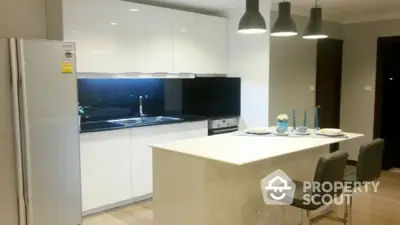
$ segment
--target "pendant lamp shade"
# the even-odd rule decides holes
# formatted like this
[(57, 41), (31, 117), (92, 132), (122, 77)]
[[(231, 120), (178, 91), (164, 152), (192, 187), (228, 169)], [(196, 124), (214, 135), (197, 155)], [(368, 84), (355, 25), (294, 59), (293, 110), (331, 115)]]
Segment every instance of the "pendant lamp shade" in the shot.
[(322, 13), (322, 8), (317, 7), (310, 9), (310, 20), (306, 28), (305, 33), (303, 37), (305, 39), (319, 39), (326, 38), (329, 36), (324, 32), (323, 28)]
[(242, 17), (239, 23), (238, 31), (239, 33), (250, 34), (263, 33), (267, 32), (266, 23), (263, 17), (259, 11), (259, 0), (246, 0), (246, 11)]
[(271, 36), (279, 36), (283, 37), (284, 36), (294, 36), (298, 34), (297, 29), (297, 27), (294, 21), (291, 17), (291, 3), (289, 2), (280, 2), (279, 5), (279, 12), (278, 17), (271, 31)]

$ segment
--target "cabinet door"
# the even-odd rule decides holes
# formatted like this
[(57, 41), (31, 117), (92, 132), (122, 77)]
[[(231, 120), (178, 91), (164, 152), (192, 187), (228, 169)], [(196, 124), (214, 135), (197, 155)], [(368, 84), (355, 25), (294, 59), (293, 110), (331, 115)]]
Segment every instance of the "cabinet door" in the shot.
[(203, 122), (187, 123), (175, 124), (154, 126), (134, 128), (131, 129), (131, 176), (131, 186), (132, 198), (141, 197), (145, 195), (153, 193), (153, 169), (152, 148), (148, 145), (180, 140), (188, 138), (207, 136), (207, 121), (201, 121)]
[(195, 41), (195, 16), (196, 14), (188, 12), (174, 10), (174, 33), (173, 56), (173, 69), (174, 73), (196, 73), (196, 64), (194, 47)]
[(81, 134), (80, 139), (81, 143), (80, 147), (81, 153), (82, 199), (83, 211), (93, 209), (118, 202), (126, 200), (131, 198), (130, 153), (130, 129)]
[(153, 192), (153, 185), (152, 152), (152, 148), (148, 147), (150, 143), (158, 142), (159, 134), (160, 130), (155, 127), (159, 126), (152, 126), (148, 127), (131, 128), (131, 132), (131, 172), (131, 187), (132, 197), (135, 198), (150, 194)]
[(197, 122), (191, 122), (174, 124), (168, 125), (160, 126), (160, 134), (158, 138), (157, 139), (158, 142), (150, 142), (153, 144), (182, 140), (186, 139), (199, 137), (203, 137), (208, 135), (208, 122), (206, 121), (201, 121)]
[(112, 73), (119, 72), (123, 72), (121, 56), (120, 52), (121, 48), (119, 37), (120, 24), (118, 24), (121, 19), (120, 15), (123, 9), (119, 2), (112, 2), (105, 0), (89, 0), (85, 1), (73, 0), (63, 1), (63, 9), (64, 41), (76, 42), (77, 68), (78, 72)]
[(227, 74), (227, 20), (226, 18), (197, 14), (196, 17), (196, 43), (197, 61), (198, 63), (196, 69), (198, 73), (219, 74)]
[(173, 17), (172, 10), (164, 8), (153, 7), (149, 7), (146, 11), (147, 19), (142, 22), (146, 24), (146, 36), (147, 40), (146, 57), (147, 66), (146, 72), (151, 72), (155, 73), (159, 72), (172, 73), (173, 71), (173, 31)]
[(148, 6), (145, 5), (122, 1), (117, 1), (124, 7), (120, 14), (121, 21), (120, 22), (119, 37), (121, 48), (120, 55), (122, 59), (123, 64), (124, 72), (146, 72), (146, 47), (147, 43), (146, 38), (146, 26), (149, 26), (149, 24), (145, 23), (147, 16), (146, 14)]
[(186, 125), (188, 126), (184, 128), (189, 130), (191, 131), (186, 134), (185, 133), (185, 138), (192, 138), (203, 137), (208, 136), (208, 121), (198, 121), (200, 122), (196, 122), (189, 124)]

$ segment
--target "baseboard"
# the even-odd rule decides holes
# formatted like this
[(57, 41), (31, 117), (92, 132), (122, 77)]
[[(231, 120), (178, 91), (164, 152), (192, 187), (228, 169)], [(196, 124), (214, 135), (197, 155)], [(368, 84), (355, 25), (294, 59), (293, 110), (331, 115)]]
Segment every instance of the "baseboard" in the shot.
[(347, 165), (356, 166), (357, 166), (358, 162), (354, 160), (347, 160)]
[(151, 199), (152, 197), (152, 193), (151, 193), (144, 195), (122, 201), (115, 203), (107, 205), (92, 209), (87, 210), (82, 212), (83, 217), (84, 216), (87, 216), (103, 212), (109, 210), (121, 207), (127, 205), (140, 202), (146, 200)]

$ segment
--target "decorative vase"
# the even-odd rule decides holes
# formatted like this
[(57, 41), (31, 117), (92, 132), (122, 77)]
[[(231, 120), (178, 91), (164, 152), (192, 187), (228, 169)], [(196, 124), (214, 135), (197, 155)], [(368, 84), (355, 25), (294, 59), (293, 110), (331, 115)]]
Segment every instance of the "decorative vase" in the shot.
[(277, 126), (276, 130), (278, 134), (285, 134), (288, 130), (289, 125), (288, 121), (279, 121), (277, 122)]

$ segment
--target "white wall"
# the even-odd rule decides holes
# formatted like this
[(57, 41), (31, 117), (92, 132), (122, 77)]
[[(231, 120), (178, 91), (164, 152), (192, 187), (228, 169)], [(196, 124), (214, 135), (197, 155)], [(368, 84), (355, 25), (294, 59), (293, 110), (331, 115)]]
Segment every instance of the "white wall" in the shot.
[[(228, 76), (233, 77), (242, 77), (241, 102), (241, 120), (240, 129), (253, 126), (268, 126), (269, 80), (269, 33), (264, 34), (250, 35), (239, 34), (237, 31), (240, 19), (245, 11), (244, 7), (237, 9), (233, 9), (227, 12), (228, 24)], [(267, 23), (269, 23), (270, 7), (270, 1), (260, 1), (260, 11)]]
[[(12, 225), (18, 225), (17, 209), (17, 195), (13, 135), (10, 88), (10, 75), (8, 51), (7, 41), (3, 40), (0, 44), (0, 73), (0, 164), (0, 212), (1, 224)], [(14, 37), (37, 38), (46, 38), (46, 0), (2, 0), (0, 8), (0, 37)]]
[(45, 19), (46, 21), (45, 6), (45, 0), (2, 0), (0, 8), (0, 37), (10, 37), (14, 36), (27, 37), (44, 38), (46, 34), (46, 26)]
[[(314, 127), (315, 92), (309, 90), (310, 85), (315, 87), (316, 79), (317, 40), (306, 40), (302, 39), (302, 35), (309, 20), (307, 17), (299, 16), (292, 16), (297, 25), (299, 35), (294, 37), (271, 37), (270, 42), (270, 78), (269, 125), (276, 125), (276, 116), (281, 113), (286, 113), (292, 119), (292, 108), (296, 107), (296, 116), (298, 125), (303, 123), (303, 117), (304, 109), (307, 108), (307, 127)], [(343, 35), (343, 29), (342, 25), (335, 23), (325, 22), (324, 26), (330, 38), (342, 39)], [(277, 16), (277, 12), (273, 11), (271, 14), (271, 21), (274, 22)]]
[[(377, 38), (388, 36), (400, 36), (400, 20), (388, 20), (368, 23), (350, 24), (345, 26), (344, 37), (344, 56), (343, 63), (342, 86), (341, 128), (350, 132), (356, 132), (365, 134), (365, 137), (354, 141), (342, 144), (340, 148), (349, 152), (349, 158), (357, 161), (359, 146), (365, 142), (373, 139), (374, 108), (375, 98), (375, 90), (377, 51)], [(370, 85), (374, 88), (372, 92), (365, 92), (363, 89), (364, 85)]]

